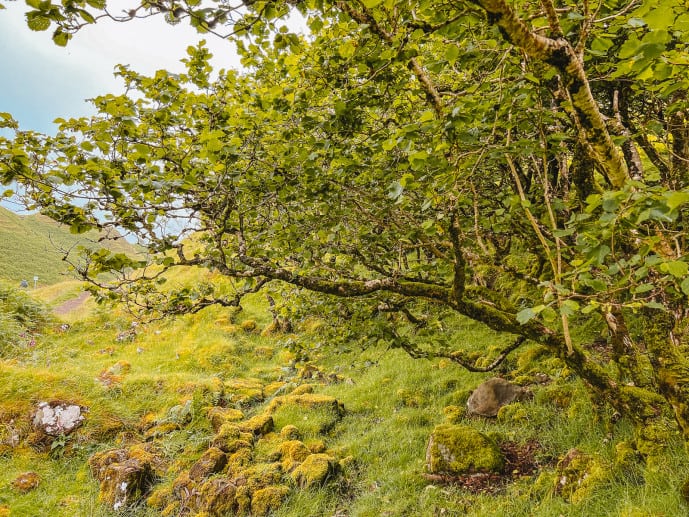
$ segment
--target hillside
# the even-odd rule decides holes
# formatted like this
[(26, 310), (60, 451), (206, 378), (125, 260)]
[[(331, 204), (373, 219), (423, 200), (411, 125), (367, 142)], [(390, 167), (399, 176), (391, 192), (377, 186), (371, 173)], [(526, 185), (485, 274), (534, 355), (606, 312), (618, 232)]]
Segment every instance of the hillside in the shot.
[[(686, 453), (678, 436), (672, 432), (652, 463), (646, 463), (634, 447), (632, 423), (611, 413), (603, 401), (590, 398), (583, 384), (557, 359), (544, 360), (541, 347), (530, 345), (510, 359), (498, 374), (526, 387), (534, 396), (504, 406), (495, 419), (467, 415), (468, 395), (490, 376), (471, 374), (445, 360), (415, 360), (400, 351), (377, 347), (337, 352), (328, 346), (317, 321), (299, 322), (296, 334), (276, 334), (262, 294), (248, 298), (242, 312), (214, 308), (173, 320), (134, 325), (120, 310), (81, 309), (66, 319), (48, 321), (29, 339), (0, 349), (0, 511), (0, 516), (25, 517), (47, 516), (146, 517), (182, 515), (269, 517), (380, 516), (435, 517), (439, 516), (512, 517), (595, 516), (638, 517), (686, 515), (687, 506), (678, 489), (689, 476)], [(450, 477), (427, 475), (427, 447), (431, 433), (458, 428), (499, 445), (506, 462), (497, 472)], [(74, 432), (47, 434), (36, 427), (34, 416), (45, 403), (83, 410)], [(462, 338), (481, 351), (495, 346), (497, 335), (469, 321), (462, 321)], [(37, 306), (21, 291), (5, 309), (10, 317)], [(131, 491), (118, 493), (116, 488), (131, 483)]]
[(69, 265), (62, 260), (61, 249), (69, 249), (77, 245), (98, 247), (103, 246), (114, 251), (130, 254), (137, 254), (137, 248), (123, 239), (96, 244), (98, 234), (94, 232), (78, 235), (71, 234), (69, 229), (40, 214), (18, 215), (0, 206), (0, 278), (13, 282), (19, 282), (24, 278), (32, 285), (34, 276), (38, 276), (38, 285), (52, 284), (69, 279)]

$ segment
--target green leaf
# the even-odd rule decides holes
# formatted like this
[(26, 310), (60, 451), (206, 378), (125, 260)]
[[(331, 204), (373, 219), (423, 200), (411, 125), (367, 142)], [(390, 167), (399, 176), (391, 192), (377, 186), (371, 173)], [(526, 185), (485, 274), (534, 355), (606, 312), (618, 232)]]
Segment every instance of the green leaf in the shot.
[(68, 42), (71, 37), (71, 35), (60, 30), (56, 30), (53, 35), (52, 39), (55, 44), (62, 47), (66, 46)]
[(27, 24), (30, 29), (36, 31), (44, 31), (49, 28), (51, 23), (50, 19), (42, 15), (40, 11), (35, 11), (27, 14)]
[(680, 287), (682, 291), (685, 295), (689, 296), (689, 277), (687, 277), (681, 282)]
[(516, 319), (520, 324), (524, 324), (531, 320), (544, 310), (547, 307), (544, 305), (539, 305), (534, 307), (524, 309), (520, 311), (516, 314)]
[(689, 270), (689, 264), (678, 260), (676, 261), (665, 262), (660, 265), (660, 270), (671, 275), (676, 278), (684, 278)]
[(375, 7), (379, 5), (384, 1), (382, 0), (362, 0), (362, 2), (366, 8), (371, 8)]

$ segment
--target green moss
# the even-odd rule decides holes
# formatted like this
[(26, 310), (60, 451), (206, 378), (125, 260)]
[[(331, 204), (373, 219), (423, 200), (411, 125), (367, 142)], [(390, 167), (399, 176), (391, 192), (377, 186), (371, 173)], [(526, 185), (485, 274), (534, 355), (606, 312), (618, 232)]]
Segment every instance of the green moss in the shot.
[(499, 448), (495, 442), (482, 433), (468, 426), (460, 425), (443, 424), (435, 427), (431, 435), (427, 449), (426, 460), (428, 473), (458, 475), (476, 472), (498, 472), (504, 467), (504, 458)]
[(245, 418), (243, 412), (237, 409), (229, 408), (213, 407), (208, 410), (208, 417), (215, 431), (225, 424), (239, 421)]
[(290, 489), (284, 485), (268, 486), (253, 493), (251, 504), (251, 510), (253, 516), (260, 517), (265, 516), (278, 509), (287, 497), (290, 491)]
[(303, 442), (296, 440), (291, 440), (282, 443), (279, 450), (282, 461), (282, 469), (289, 473), (308, 457), (312, 452)]
[(296, 468), (291, 474), (291, 478), (299, 487), (306, 488), (321, 485), (334, 478), (339, 471), (339, 464), (334, 458), (326, 454), (312, 454), (305, 459), (303, 463)]
[(504, 406), (499, 409), (497, 416), (498, 421), (504, 423), (522, 423), (530, 421), (531, 415), (529, 410), (523, 403), (516, 402)]
[(565, 499), (574, 504), (579, 504), (590, 498), (595, 490), (599, 490), (605, 482), (609, 481), (611, 469), (599, 458), (583, 453), (576, 449), (572, 449), (558, 462), (555, 489)]
[(272, 416), (268, 413), (257, 415), (245, 421), (238, 423), (240, 431), (251, 433), (256, 436), (264, 435), (272, 431), (274, 427), (274, 421)]

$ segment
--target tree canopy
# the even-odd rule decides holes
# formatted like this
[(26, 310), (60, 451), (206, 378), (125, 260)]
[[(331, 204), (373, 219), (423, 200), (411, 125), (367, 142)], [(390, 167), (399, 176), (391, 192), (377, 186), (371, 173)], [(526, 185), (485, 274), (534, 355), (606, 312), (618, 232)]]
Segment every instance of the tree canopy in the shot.
[[(155, 253), (145, 262), (105, 251), (89, 253), (77, 266), (78, 272), (94, 281), (103, 270), (117, 273), (121, 281), (104, 286), (146, 311), (184, 314), (211, 304), (238, 305), (243, 295), (267, 286), (288, 286), (307, 293), (312, 305), (355, 323), (360, 331), (420, 357), (446, 357), (472, 370), (487, 371), (527, 340), (540, 343), (582, 377), (600, 397), (637, 424), (640, 444), (656, 436), (662, 407), (671, 407), (684, 437), (689, 438), (686, 302), (689, 291), (686, 222), (689, 199), (688, 13), (680, 0), (506, 2), (502, 0), (450, 1), (355, 0), (245, 1), (237, 4), (171, 0), (134, 5), (122, 18), (159, 15), (225, 36), (236, 43), (246, 70), (213, 72), (205, 46), (190, 48), (183, 75), (160, 71), (150, 78), (123, 67), (118, 70), (128, 94), (95, 98), (96, 116), (62, 121), (55, 137), (20, 130), (9, 114), (2, 114), (4, 126), (16, 129), (14, 138), (0, 140), (0, 172), (3, 182), (20, 181), (34, 206), (77, 231), (113, 226), (138, 236)], [(74, 1), (56, 3), (29, 1), (28, 25), (37, 30), (53, 29), (55, 42), (63, 45), (80, 27), (110, 14), (104, 1)], [(496, 355), (475, 360), (450, 338), (456, 313), (512, 337)], [(205, 285), (176, 292), (160, 289), (163, 271), (198, 266), (215, 270), (231, 280), (232, 288)], [(310, 35), (292, 34), (283, 20), (295, 8), (307, 18)], [(602, 359), (590, 350), (594, 338), (610, 350)]]

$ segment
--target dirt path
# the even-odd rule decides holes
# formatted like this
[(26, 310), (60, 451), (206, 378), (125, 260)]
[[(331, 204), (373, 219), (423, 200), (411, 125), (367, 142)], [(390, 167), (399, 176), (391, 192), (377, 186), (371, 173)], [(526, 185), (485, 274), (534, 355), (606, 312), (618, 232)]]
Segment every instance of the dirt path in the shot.
[(71, 299), (65, 302), (53, 309), (53, 312), (58, 315), (64, 315), (82, 306), (85, 301), (90, 297), (90, 293), (86, 292), (82, 292), (77, 298)]

